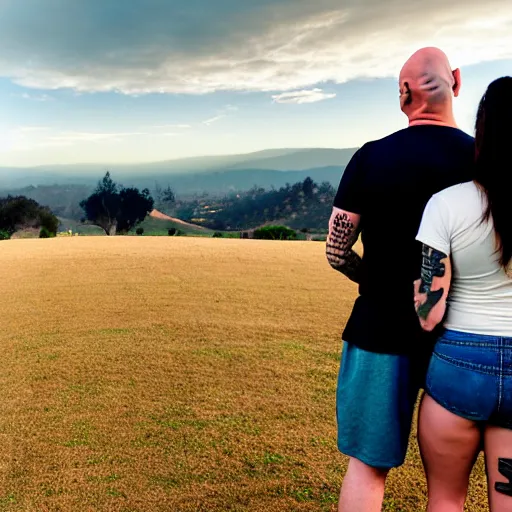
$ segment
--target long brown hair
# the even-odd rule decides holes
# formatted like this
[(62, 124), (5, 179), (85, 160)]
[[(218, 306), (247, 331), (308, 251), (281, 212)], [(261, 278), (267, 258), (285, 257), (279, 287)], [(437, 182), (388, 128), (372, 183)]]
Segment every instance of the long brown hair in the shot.
[(487, 204), (483, 217), (484, 221), (493, 220), (500, 259), (500, 263), (504, 268), (508, 267), (512, 260), (512, 211), (511, 207), (512, 191), (511, 184), (506, 181), (512, 170), (512, 77), (501, 77), (490, 84), (479, 105), (475, 128), (476, 156), (475, 180), (486, 196)]

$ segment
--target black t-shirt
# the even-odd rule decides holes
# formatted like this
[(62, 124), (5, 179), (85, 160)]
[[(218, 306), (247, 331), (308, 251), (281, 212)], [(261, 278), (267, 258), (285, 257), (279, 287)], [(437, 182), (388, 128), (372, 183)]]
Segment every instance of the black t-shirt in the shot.
[(421, 244), (415, 241), (424, 209), (432, 195), (446, 188), (472, 179), (474, 155), (474, 139), (459, 129), (430, 125), (421, 125), (407, 128), (380, 140), (365, 144), (353, 157), (344, 172), (333, 206), (361, 215), (362, 242), (364, 247), (362, 277), (359, 288), (359, 295), (343, 334), (343, 339), (365, 350), (393, 354), (410, 354), (432, 346), (436, 333), (426, 334), (420, 327), (413, 303), (413, 281), (419, 278), (421, 266)]

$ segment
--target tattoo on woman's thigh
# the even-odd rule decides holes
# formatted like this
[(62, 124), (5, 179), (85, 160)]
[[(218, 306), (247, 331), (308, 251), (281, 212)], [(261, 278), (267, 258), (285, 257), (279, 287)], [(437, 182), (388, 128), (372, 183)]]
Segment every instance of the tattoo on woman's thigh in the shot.
[(508, 496), (512, 497), (512, 459), (500, 458), (498, 460), (498, 468), (501, 475), (508, 479), (508, 483), (497, 482), (495, 485), (495, 490), (500, 493)]

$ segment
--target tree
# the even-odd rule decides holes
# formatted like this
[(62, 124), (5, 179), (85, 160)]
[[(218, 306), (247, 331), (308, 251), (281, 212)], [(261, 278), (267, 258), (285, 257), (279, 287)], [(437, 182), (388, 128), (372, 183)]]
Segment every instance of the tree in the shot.
[(313, 197), (315, 185), (313, 181), (310, 177), (307, 177), (304, 181), (302, 185), (302, 190), (306, 198), (310, 199)]
[(153, 194), (156, 207), (157, 207), (158, 209), (162, 202), (162, 199), (163, 191), (161, 187), (158, 182), (155, 182), (155, 185), (154, 194)]
[(103, 178), (98, 184), (94, 192), (85, 200), (80, 203), (80, 205), (84, 211), (87, 220), (103, 229), (107, 235), (115, 235), (117, 231), (122, 232), (126, 232), (133, 228), (137, 223), (141, 222), (152, 209), (154, 201), (150, 195), (149, 190), (144, 189), (141, 194), (137, 188), (124, 188), (116, 184), (112, 179), (108, 171)]
[(139, 223), (143, 221), (149, 213), (153, 210), (154, 202), (148, 189), (144, 189), (141, 193), (137, 188), (123, 188), (119, 193), (120, 204), (119, 213), (117, 219), (118, 223), (117, 228), (119, 232), (126, 233)]
[(253, 234), (255, 239), (276, 240), (295, 240), (297, 236), (295, 231), (285, 226), (277, 225), (269, 225), (255, 230)]
[(176, 197), (174, 192), (172, 188), (168, 186), (163, 190), (158, 183), (155, 183), (154, 198), (155, 199), (154, 203), (156, 208), (164, 213), (168, 213), (170, 209), (174, 207), (176, 203)]
[(174, 192), (170, 186), (169, 186), (163, 191), (162, 196), (162, 202), (165, 203), (170, 204), (174, 204), (176, 200)]
[(23, 196), (8, 196), (5, 198), (0, 199), (0, 231), (6, 233), (10, 236), (18, 230), (26, 228), (33, 228), (46, 229), (50, 236), (55, 236), (59, 225), (59, 221), (49, 208), (42, 206), (34, 200)]

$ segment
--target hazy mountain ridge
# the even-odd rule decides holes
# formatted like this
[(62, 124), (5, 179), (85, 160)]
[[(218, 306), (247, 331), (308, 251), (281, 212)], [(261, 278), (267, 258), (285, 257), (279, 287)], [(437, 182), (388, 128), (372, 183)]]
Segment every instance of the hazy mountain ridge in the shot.
[(54, 213), (62, 218), (78, 220), (84, 215), (79, 202), (90, 194), (107, 169), (111, 171), (114, 181), (127, 187), (147, 188), (154, 192), (157, 182), (160, 187), (171, 186), (180, 201), (188, 201), (204, 194), (220, 199), (234, 193), (243, 194), (253, 188), (271, 190), (302, 182), (309, 177), (319, 185), (326, 182), (336, 189), (346, 165), (356, 150), (352, 149), (282, 149), (257, 152), (246, 155), (231, 155), (219, 157), (203, 157), (167, 162), (160, 162), (130, 166), (103, 166), (99, 165), (49, 166), (26, 169), (0, 168), (0, 197), (8, 195), (23, 195), (51, 208)]
[[(114, 179), (125, 184), (151, 188), (157, 180), (176, 188), (177, 193), (182, 193), (180, 186), (188, 193), (205, 191), (212, 186), (211, 191), (221, 192), (227, 190), (234, 190), (239, 187), (244, 190), (254, 185), (264, 187), (279, 186), (289, 181), (297, 180), (291, 174), (283, 181), (277, 173), (284, 172), (314, 171), (321, 168), (337, 167), (341, 172), (357, 149), (304, 149), (275, 149), (240, 155), (209, 156), (131, 165), (85, 164), (44, 166), (25, 168), (0, 167), (0, 190), (17, 189), (29, 186), (63, 184), (71, 184), (93, 186), (106, 170), (110, 170)], [(210, 178), (214, 172), (219, 180), (218, 185), (213, 186), (214, 179)], [(238, 176), (234, 173), (247, 173), (245, 180), (243, 174)], [(317, 182), (324, 178), (314, 177)], [(265, 172), (275, 173), (265, 176)], [(303, 179), (301, 174), (297, 179)]]

